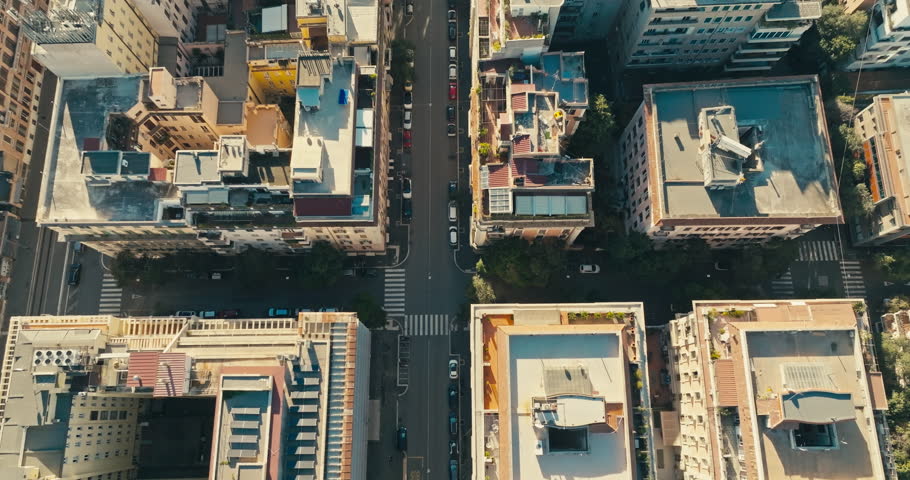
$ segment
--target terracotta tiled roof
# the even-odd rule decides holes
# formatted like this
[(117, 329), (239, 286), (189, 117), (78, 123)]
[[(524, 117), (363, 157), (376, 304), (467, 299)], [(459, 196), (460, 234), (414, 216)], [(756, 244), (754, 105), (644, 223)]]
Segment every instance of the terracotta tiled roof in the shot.
[(186, 378), (186, 353), (132, 352), (129, 357), (127, 387), (154, 387), (153, 396), (160, 397), (181, 396), (185, 393), (183, 389)]
[(94, 137), (87, 137), (83, 139), (83, 151), (96, 151), (100, 149), (100, 138)]
[(715, 371), (716, 383), (718, 394), (718, 405), (726, 407), (733, 407), (738, 406), (738, 391), (734, 369), (734, 362), (730, 359), (719, 359), (715, 361)]
[(531, 139), (529, 135), (520, 135), (513, 137), (513, 154), (521, 154), (530, 153), (532, 149)]
[(298, 198), (294, 200), (294, 212), (295, 216), (346, 216), (351, 215), (351, 207), (352, 203), (351, 198)]
[(509, 172), (509, 168), (507, 164), (494, 164), (488, 166), (489, 172), (489, 188), (496, 188), (509, 187), (511, 183)]
[(511, 106), (513, 111), (520, 112), (524, 112), (528, 111), (528, 107), (527, 94), (523, 93), (516, 93), (511, 95)]
[(517, 93), (529, 92), (536, 91), (536, 85), (532, 84), (518, 83), (512, 83), (510, 86), (510, 92), (514, 94)]
[(167, 168), (150, 168), (149, 171), (149, 178), (148, 176), (149, 181), (167, 181)]

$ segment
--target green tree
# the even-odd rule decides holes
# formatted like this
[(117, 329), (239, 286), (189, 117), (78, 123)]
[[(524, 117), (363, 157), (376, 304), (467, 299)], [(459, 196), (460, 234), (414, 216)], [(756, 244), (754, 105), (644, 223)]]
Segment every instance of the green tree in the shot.
[(852, 126), (848, 124), (841, 124), (838, 128), (839, 133), (843, 139), (846, 150), (850, 153), (855, 154), (859, 153), (862, 149), (862, 143)]
[(861, 209), (861, 212), (867, 215), (871, 214), (875, 208), (875, 203), (868, 188), (863, 182), (859, 184), (855, 185), (854, 189)]
[(480, 143), (478, 148), (478, 152), (481, 157), (486, 157), (490, 155), (491, 151), (491, 146), (489, 143), (483, 142), (481, 143)]
[(112, 260), (110, 266), (111, 273), (121, 288), (135, 283), (140, 276), (145, 267), (145, 260), (128, 250), (121, 250)]
[(586, 112), (578, 128), (569, 141), (568, 149), (575, 157), (599, 157), (603, 149), (603, 142), (612, 137), (616, 130), (616, 122), (609, 103), (603, 94), (597, 94), (592, 97), (589, 108)]
[(496, 303), (496, 294), (491, 284), (481, 276), (477, 274), (473, 275), (471, 283), (468, 288), (468, 296), (473, 303), (487, 304)]
[(345, 255), (327, 242), (322, 241), (314, 243), (310, 251), (305, 255), (302, 270), (299, 274), (305, 285), (310, 287), (329, 286), (334, 285), (341, 277), (343, 268)]
[(235, 273), (243, 285), (247, 287), (253, 287), (273, 280), (277, 277), (276, 270), (277, 264), (276, 257), (262, 250), (250, 247), (238, 255), (234, 258), (235, 268)]
[(859, 183), (866, 181), (866, 173), (867, 167), (865, 163), (861, 161), (857, 161), (852, 164), (852, 173), (855, 181)]
[(506, 283), (519, 287), (546, 286), (555, 272), (562, 270), (565, 263), (566, 254), (561, 242), (550, 241), (546, 240), (529, 243), (519, 237), (509, 237), (493, 243), (484, 250), (482, 258), (488, 272)]
[(904, 249), (890, 249), (883, 252), (876, 253), (873, 258), (875, 268), (879, 270), (887, 280), (897, 283), (905, 283), (910, 281), (910, 254)]
[(827, 56), (829, 62), (833, 65), (840, 63), (852, 55), (865, 33), (867, 25), (867, 17), (865, 12), (858, 11), (851, 14), (846, 14), (841, 6), (831, 3), (823, 8), (821, 17), (816, 22), (820, 39), (819, 44), (822, 50)]
[(373, 296), (366, 293), (360, 293), (353, 298), (352, 303), (352, 308), (357, 314), (360, 321), (367, 327), (371, 329), (377, 329), (385, 327), (386, 323), (387, 315), (380, 305)]

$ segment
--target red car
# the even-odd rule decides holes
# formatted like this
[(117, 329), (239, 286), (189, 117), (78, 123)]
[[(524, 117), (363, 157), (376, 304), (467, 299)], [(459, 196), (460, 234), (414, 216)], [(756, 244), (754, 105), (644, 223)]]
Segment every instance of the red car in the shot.
[(412, 148), (412, 134), (411, 130), (404, 130), (403, 135), (403, 144), (404, 148), (408, 149)]
[(239, 318), (240, 314), (240, 310), (224, 310), (219, 313), (219, 318), (232, 319)]
[(456, 100), (457, 96), (457, 86), (455, 82), (450, 82), (449, 85), (449, 100)]

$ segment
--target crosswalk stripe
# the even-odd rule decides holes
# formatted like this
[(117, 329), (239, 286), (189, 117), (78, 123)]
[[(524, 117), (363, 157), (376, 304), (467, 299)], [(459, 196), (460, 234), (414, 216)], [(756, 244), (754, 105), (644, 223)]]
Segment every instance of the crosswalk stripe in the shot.
[(430, 336), (447, 335), (450, 331), (450, 323), (449, 316), (445, 314), (419, 314), (417, 315), (407, 315), (402, 322), (402, 334), (413, 336)]

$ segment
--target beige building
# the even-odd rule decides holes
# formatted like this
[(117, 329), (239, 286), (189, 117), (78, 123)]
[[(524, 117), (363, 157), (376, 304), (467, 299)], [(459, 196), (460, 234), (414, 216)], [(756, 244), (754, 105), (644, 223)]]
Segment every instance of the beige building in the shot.
[(132, 479), (142, 475), (158, 478), (187, 478), (275, 480), (289, 476), (296, 479), (359, 480), (366, 479), (367, 415), (370, 345), (370, 331), (351, 313), (305, 313), (296, 318), (226, 320), (171, 317), (118, 318), (109, 316), (13, 317), (0, 380), (0, 478), (39, 478), (45, 480)]
[(653, 471), (652, 428), (643, 309), (641, 303), (592, 303), (588, 304), (516, 304), (472, 305), (470, 321), (471, 355), (471, 417), (470, 456), (473, 460), (473, 477), (492, 480), (584, 478), (602, 480), (630, 480), (642, 478), (639, 473)]
[(833, 162), (817, 77), (803, 76), (654, 85), (645, 86), (643, 102), (620, 137), (621, 166), (627, 193), (625, 216), (626, 229), (647, 233), (657, 244), (701, 237), (711, 246), (720, 248), (767, 241), (772, 238), (795, 238), (821, 225), (842, 223)]
[(870, 246), (905, 241), (910, 232), (910, 205), (906, 204), (910, 192), (910, 179), (907, 172), (908, 161), (901, 153), (910, 149), (910, 95), (905, 94), (885, 94), (874, 97), (871, 104), (860, 112), (854, 119), (855, 133), (863, 143), (863, 156), (866, 166), (865, 182), (875, 204), (873, 212), (865, 218), (854, 218), (850, 226), (856, 245)]
[(910, 66), (910, 36), (903, 35), (910, 27), (910, 3), (906, 0), (870, 1), (861, 2), (847, 2), (845, 9), (848, 13), (852, 9), (869, 6), (869, 24), (864, 40), (858, 45), (852, 60), (844, 67), (851, 71), (902, 68)]
[(551, 52), (542, 55), (537, 65), (519, 67), (517, 63), (489, 62), (480, 74), (480, 95), (472, 95), (472, 103), (479, 112), (477, 132), (474, 136), (471, 175), (474, 208), (471, 221), (471, 245), (479, 248), (499, 238), (518, 236), (527, 240), (558, 239), (570, 246), (583, 230), (594, 225), (592, 194), (594, 190), (593, 163), (591, 159), (570, 159), (563, 154), (563, 145), (579, 126), (588, 107), (588, 85), (584, 68), (584, 53)]
[(654, 434), (659, 463), (667, 467), (656, 476), (660, 479), (874, 479), (895, 478), (887, 454), (889, 442), (883, 411), (887, 408), (883, 384), (874, 359), (867, 317), (852, 308), (856, 300), (822, 300), (788, 301), (694, 301), (693, 312), (670, 322), (663, 338), (672, 407), (658, 412), (662, 427)]
[(768, 71), (793, 46), (821, 15), (821, 1), (776, 0), (743, 3), (722, 1), (706, 3), (689, 0), (665, 0), (640, 3), (627, 0), (613, 38), (616, 46), (613, 63), (621, 68), (688, 68), (723, 67), (726, 72), (749, 71)]

